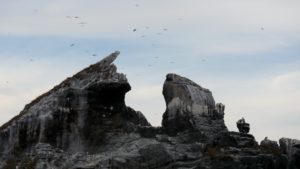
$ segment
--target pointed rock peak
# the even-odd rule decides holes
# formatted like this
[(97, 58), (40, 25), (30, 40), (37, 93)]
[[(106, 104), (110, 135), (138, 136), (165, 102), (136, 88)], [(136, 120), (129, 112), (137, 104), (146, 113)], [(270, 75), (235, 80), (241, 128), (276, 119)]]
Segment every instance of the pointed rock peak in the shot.
[(116, 51), (112, 53), (111, 54), (104, 58), (100, 61), (99, 60), (98, 64), (103, 65), (109, 65), (113, 63), (120, 54), (120, 51)]
[(121, 73), (117, 73), (117, 68), (113, 63), (120, 53), (119, 51), (114, 51), (116, 52), (112, 53), (100, 61), (96, 63), (81, 71), (75, 75), (73, 77), (68, 79), (66, 82), (68, 82), (72, 79), (74, 82), (70, 84), (74, 86), (72, 87), (80, 88), (85, 87), (89, 85), (97, 83), (110, 82), (120, 82), (127, 83), (127, 79), (125, 75)]
[(0, 127), (0, 169), (1, 167), (1, 158), (3, 154), (9, 154), (13, 152), (20, 154), (35, 144), (43, 142), (70, 152), (84, 152), (88, 151), (92, 152), (99, 148), (103, 142), (108, 142), (109, 137), (108, 133), (121, 131), (127, 132), (136, 131), (138, 127), (150, 125), (142, 114), (126, 106), (125, 101), (125, 95), (131, 88), (124, 74), (117, 73), (117, 69), (113, 62), (119, 54), (119, 52), (114, 52), (99, 62), (88, 67), (71, 77), (67, 79), (46, 93), (40, 96), (25, 107), (21, 113), (5, 124)]

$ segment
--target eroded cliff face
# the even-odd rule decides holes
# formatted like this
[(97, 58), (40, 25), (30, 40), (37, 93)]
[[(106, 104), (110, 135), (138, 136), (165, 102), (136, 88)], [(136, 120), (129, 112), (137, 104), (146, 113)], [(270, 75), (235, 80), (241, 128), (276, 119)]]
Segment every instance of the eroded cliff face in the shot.
[(0, 149), (2, 156), (11, 156), (18, 155), (24, 151), (40, 142), (44, 143), (48, 143), (58, 148), (72, 152), (78, 152), (95, 151), (101, 147), (102, 142), (110, 132), (117, 132), (120, 130), (132, 130), (131, 128), (137, 125), (144, 125), (148, 126), (149, 124), (143, 115), (126, 106), (124, 101), (125, 95), (131, 88), (124, 74), (116, 73), (116, 66), (112, 63), (120, 53), (116, 52), (110, 55), (99, 62), (87, 68), (73, 76), (27, 105), (21, 113), (9, 122), (2, 126), (0, 132)]
[(224, 112), (225, 106), (220, 103), (216, 105), (212, 94), (209, 90), (204, 88), (200, 86), (194, 82), (184, 77), (174, 74), (167, 74), (163, 89), (163, 93), (166, 103), (166, 111), (163, 116), (162, 126), (165, 131), (169, 133), (174, 135), (181, 131), (190, 130), (196, 130), (203, 133), (205, 135), (209, 135), (216, 134), (227, 131), (227, 129), (224, 123)]
[(0, 128), (0, 168), (9, 169), (100, 169), (110, 168), (131, 169), (147, 168), (152, 169), (162, 168), (167, 169), (179, 168), (220, 169), (224, 168), (231, 169), (294, 169), (299, 168), (299, 144), (297, 140), (284, 139), (280, 140), (280, 147), (272, 141), (266, 140), (259, 146), (253, 135), (228, 131), (224, 123), (224, 105), (220, 103), (216, 105), (211, 92), (188, 79), (175, 74), (168, 74), (162, 91), (166, 101), (166, 111), (163, 116), (162, 127), (152, 127), (141, 112), (133, 110), (125, 105), (125, 95), (131, 88), (124, 74), (117, 73), (117, 69), (113, 62), (120, 53), (115, 52), (97, 63), (86, 68), (39, 97), (26, 106), (21, 113)]

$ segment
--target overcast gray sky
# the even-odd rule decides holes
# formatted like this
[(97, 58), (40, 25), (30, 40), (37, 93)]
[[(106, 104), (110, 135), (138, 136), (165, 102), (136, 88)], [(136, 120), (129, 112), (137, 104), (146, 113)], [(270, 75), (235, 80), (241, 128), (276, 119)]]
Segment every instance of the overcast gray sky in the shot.
[(221, 102), (226, 105), (225, 121), (230, 130), (236, 131), (235, 122), (243, 116), (251, 125), (251, 132), (259, 141), (266, 136), (277, 141), (280, 137), (288, 137), (300, 139), (300, 107), (297, 106), (300, 99), (300, 0), (294, 0), (188, 0), (147, 0), (18, 0), (0, 0), (0, 125), (20, 112), (25, 104), (83, 68), (98, 61), (105, 56), (116, 50), (122, 51), (116, 63), (118, 71), (126, 74), (132, 87), (126, 98), (126, 104), (137, 110), (141, 110), (153, 125), (160, 125), (165, 106), (162, 94), (162, 86), (167, 73), (176, 73), (189, 78), (202, 86), (211, 90), (217, 102)]

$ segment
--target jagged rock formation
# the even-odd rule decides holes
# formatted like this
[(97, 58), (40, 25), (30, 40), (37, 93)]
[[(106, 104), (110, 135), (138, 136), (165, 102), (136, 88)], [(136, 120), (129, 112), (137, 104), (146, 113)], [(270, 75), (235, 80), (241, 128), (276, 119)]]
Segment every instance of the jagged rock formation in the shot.
[(144, 168), (153, 169), (162, 168), (166, 169), (177, 168), (217, 169), (225, 168), (230, 169), (287, 169), (294, 169), (299, 168), (299, 142), (294, 140), (282, 139), (279, 147), (270, 146), (268, 141), (259, 146), (252, 135), (248, 134), (228, 131), (224, 123), (224, 104), (215, 104), (212, 93), (186, 78), (173, 74), (167, 75), (163, 90), (167, 107), (163, 118), (162, 127), (152, 127), (141, 112), (136, 111), (125, 105), (125, 95), (131, 88), (124, 74), (117, 73), (117, 69), (113, 62), (120, 52), (115, 52), (97, 63), (83, 70), (39, 97), (26, 106), (21, 113), (0, 128), (0, 168), (7, 169), (17, 168), (22, 169), (101, 169), (109, 168), (132, 169)]
[(177, 134), (177, 132), (188, 130), (196, 130), (206, 135), (217, 134), (217, 133), (227, 131), (225, 124), (223, 119), (225, 106), (222, 104), (215, 105), (215, 102), (211, 92), (207, 89), (203, 88), (197, 84), (192, 81), (188, 79), (175, 74), (168, 74), (165, 81), (163, 89), (163, 93), (166, 103), (166, 111), (163, 116), (162, 127), (168, 133), (172, 135)]
[(120, 74), (116, 72), (116, 66), (112, 64), (119, 53), (115, 52), (101, 61), (83, 70), (72, 77), (64, 81), (45, 94), (28, 104), (20, 114), (10, 121), (2, 126), (0, 132), (0, 150), (2, 157), (10, 158), (12, 156), (18, 155), (38, 143), (47, 143), (53, 146), (69, 152), (92, 152), (101, 149), (106, 137), (109, 137), (111, 133), (115, 134), (133, 130), (139, 125), (146, 126), (150, 125), (142, 114), (126, 106), (124, 101), (125, 95), (131, 88), (124, 74)]
[(269, 141), (268, 137), (265, 137), (265, 139), (261, 141), (260, 146), (268, 148), (272, 148), (275, 149), (279, 148), (278, 143), (276, 141), (270, 140)]
[(240, 131), (238, 132), (245, 133), (247, 133), (245, 134), (249, 133), (250, 129), (250, 125), (248, 122), (247, 124), (244, 118), (241, 119), (236, 122), (238, 130)]
[(279, 141), (280, 146), (283, 153), (286, 154), (289, 160), (289, 167), (291, 168), (295, 168), (300, 169), (300, 140), (285, 138), (281, 138)]

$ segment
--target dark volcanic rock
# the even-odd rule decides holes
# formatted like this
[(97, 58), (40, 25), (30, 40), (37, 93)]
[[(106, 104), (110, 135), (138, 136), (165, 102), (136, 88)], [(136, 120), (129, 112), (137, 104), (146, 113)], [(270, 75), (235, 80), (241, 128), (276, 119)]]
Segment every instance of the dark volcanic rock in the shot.
[(89, 67), (78, 73), (71, 78), (69, 78), (48, 92), (27, 105), (21, 113), (9, 122), (3, 125), (0, 132), (0, 150), (3, 155), (8, 156), (18, 154), (40, 142), (48, 143), (61, 149), (73, 152), (77, 152), (96, 151), (110, 132), (125, 132), (133, 129), (140, 125), (145, 126), (150, 125), (142, 114), (126, 106), (124, 101), (125, 95), (131, 88), (124, 74), (120, 74), (116, 72), (116, 66), (112, 63), (120, 53), (116, 52), (110, 55), (101, 61)]
[(265, 139), (261, 141), (260, 146), (267, 147), (275, 149), (279, 148), (278, 143), (275, 141), (269, 140), (266, 136)]
[(290, 169), (300, 169), (300, 140), (285, 138), (281, 138), (279, 141), (280, 147), (283, 152), (283, 153), (287, 155), (289, 160), (289, 165)]
[(236, 132), (225, 132), (218, 134), (213, 140), (213, 145), (215, 145), (223, 147), (235, 147), (239, 148), (252, 147), (258, 146), (258, 144), (253, 136), (249, 134), (240, 133)]
[(281, 149), (270, 146), (271, 142), (265, 141), (259, 146), (252, 135), (248, 134), (228, 131), (224, 123), (224, 104), (215, 104), (211, 92), (188, 79), (174, 74), (169, 74), (164, 85), (163, 92), (167, 106), (166, 112), (163, 116), (162, 127), (152, 127), (141, 112), (133, 110), (125, 105), (125, 95), (131, 88), (124, 74), (117, 73), (116, 66), (112, 63), (120, 53), (116, 52), (97, 63), (83, 70), (72, 77), (67, 79), (60, 84), (27, 105), (21, 113), (0, 128), (0, 168), (9, 169), (102, 169), (110, 168), (119, 169), (138, 169), (142, 168), (155, 169), (193, 168), (198, 169), (285, 169), (294, 169), (299, 168), (299, 141), (287, 139), (281, 139), (280, 144)]
[(188, 130), (195, 130), (200, 131), (208, 135), (215, 134), (221, 132), (228, 131), (224, 123), (224, 110), (225, 106), (223, 104), (219, 104), (215, 105), (215, 102), (211, 92), (207, 89), (203, 88), (197, 84), (192, 81), (188, 79), (175, 74), (168, 74), (165, 81), (163, 89), (163, 94), (165, 98), (166, 104), (167, 109), (163, 116), (162, 126), (164, 130), (168, 133), (172, 135), (176, 134), (178, 132)]

